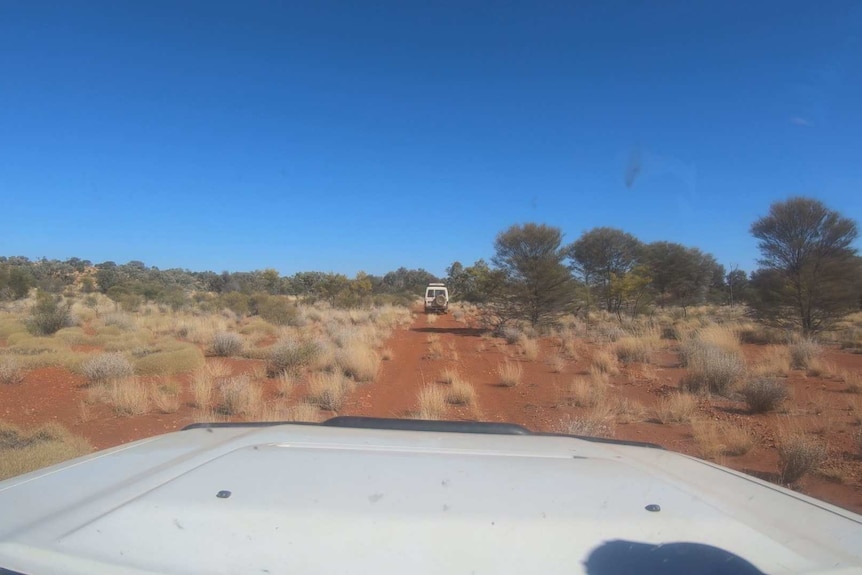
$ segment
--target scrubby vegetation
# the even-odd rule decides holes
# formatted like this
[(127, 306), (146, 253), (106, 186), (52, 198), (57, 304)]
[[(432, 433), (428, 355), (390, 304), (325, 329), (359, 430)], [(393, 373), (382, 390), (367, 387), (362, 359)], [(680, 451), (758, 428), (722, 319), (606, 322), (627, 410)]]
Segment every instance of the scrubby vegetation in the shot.
[(92, 447), (85, 439), (73, 435), (59, 424), (48, 424), (27, 431), (6, 423), (0, 422), (0, 480), (18, 475), (87, 454), (92, 451)]

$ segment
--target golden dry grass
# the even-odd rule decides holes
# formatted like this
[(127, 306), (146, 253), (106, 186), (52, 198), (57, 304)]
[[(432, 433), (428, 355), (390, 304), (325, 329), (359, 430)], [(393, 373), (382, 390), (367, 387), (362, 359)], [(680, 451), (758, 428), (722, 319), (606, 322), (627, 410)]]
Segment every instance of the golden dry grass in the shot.
[(777, 346), (773, 345), (768, 347), (761, 357), (752, 365), (749, 371), (752, 375), (768, 377), (785, 377), (791, 370), (791, 360), (790, 353), (787, 346)]
[(142, 415), (148, 413), (151, 408), (150, 392), (146, 385), (141, 382), (139, 378), (133, 376), (120, 379), (116, 379), (109, 382), (103, 387), (104, 393), (104, 401), (111, 405), (117, 415), (123, 416)]
[(476, 400), (476, 392), (473, 385), (459, 377), (451, 382), (448, 390), (446, 390), (446, 402), (453, 405), (474, 405)]
[(429, 384), (420, 389), (418, 396), (418, 401), (419, 407), (417, 417), (424, 420), (438, 420), (443, 418), (446, 412), (446, 394), (443, 388), (433, 384)]
[(335, 357), (337, 363), (345, 375), (352, 377), (356, 382), (370, 382), (375, 378), (380, 363), (380, 359), (376, 352), (369, 346), (359, 341), (350, 342), (346, 347), (337, 350)]
[(338, 372), (327, 373), (325, 372), (318, 372), (310, 374), (308, 382), (308, 400), (323, 409), (333, 411), (339, 411), (343, 405), (347, 395), (351, 391), (353, 385), (351, 381)]
[(600, 348), (593, 353), (590, 365), (590, 370), (605, 374), (612, 376), (618, 375), (620, 372), (616, 356), (607, 349), (605, 348)]
[(59, 424), (51, 423), (31, 430), (25, 431), (15, 426), (0, 422), (0, 480), (19, 475), (90, 453), (93, 448), (86, 439), (74, 435)]
[(695, 398), (689, 394), (679, 393), (672, 393), (660, 399), (657, 403), (653, 410), (653, 416), (656, 421), (663, 424), (676, 423), (687, 423), (691, 421), (697, 410), (697, 402)]
[(565, 358), (559, 355), (554, 354), (548, 361), (549, 369), (554, 373), (561, 373), (566, 368), (567, 362)]
[(755, 444), (755, 438), (745, 429), (725, 421), (710, 421), (694, 419), (692, 423), (692, 432), (699, 451), (699, 456), (705, 459), (715, 459), (723, 455), (732, 456), (738, 456), (747, 453)]
[(807, 474), (817, 471), (827, 458), (827, 452), (825, 446), (821, 441), (801, 432), (784, 429), (779, 437), (778, 447), (779, 455), (779, 473), (782, 483), (789, 484), (794, 484)]
[(177, 393), (168, 386), (157, 386), (151, 389), (151, 401), (156, 411), (163, 414), (168, 414), (177, 412), (180, 407), (180, 399)]
[(14, 357), (6, 357), (0, 356), (0, 384), (10, 385), (19, 384), (24, 381), (25, 373), (21, 367), (21, 363)]
[(577, 436), (588, 437), (605, 437), (610, 438), (614, 437), (615, 427), (615, 415), (609, 406), (603, 406), (590, 409), (582, 413), (575, 415), (571, 415), (561, 420), (559, 428), (561, 433)]
[(521, 350), (521, 354), (529, 361), (535, 361), (539, 355), (539, 344), (537, 340), (522, 336), (519, 342)]
[(293, 392), (296, 384), (296, 376), (288, 372), (283, 372), (276, 377), (277, 391), (278, 395), (283, 398), (289, 398)]
[(857, 394), (862, 393), (862, 372), (856, 371), (848, 371), (846, 370), (841, 372), (840, 376), (846, 387), (846, 390), (850, 393)]
[(498, 375), (500, 384), (504, 387), (514, 387), (521, 384), (523, 374), (523, 369), (520, 363), (507, 360), (498, 365), (496, 370)]
[(244, 375), (240, 375), (227, 378), (219, 384), (218, 389), (220, 397), (219, 410), (222, 414), (230, 416), (239, 415), (254, 417), (261, 412), (263, 405), (262, 388)]
[(193, 371), (205, 364), (204, 355), (197, 346), (180, 342), (163, 341), (139, 353), (133, 353), (132, 362), (136, 373), (140, 375), (175, 375), (180, 373)]
[(433, 313), (428, 313), (430, 314), (426, 314), (426, 323), (430, 325), (432, 325), (436, 323), (438, 319), (438, 318), (437, 314)]
[(612, 348), (618, 360), (623, 364), (638, 363), (649, 363), (651, 355), (657, 348), (660, 343), (659, 338), (651, 334), (636, 336), (626, 336), (619, 339), (615, 342)]
[(566, 396), (567, 400), (567, 404), (580, 407), (596, 407), (604, 404), (607, 397), (608, 385), (600, 379), (592, 378), (587, 378), (579, 376), (572, 380), (568, 386)]

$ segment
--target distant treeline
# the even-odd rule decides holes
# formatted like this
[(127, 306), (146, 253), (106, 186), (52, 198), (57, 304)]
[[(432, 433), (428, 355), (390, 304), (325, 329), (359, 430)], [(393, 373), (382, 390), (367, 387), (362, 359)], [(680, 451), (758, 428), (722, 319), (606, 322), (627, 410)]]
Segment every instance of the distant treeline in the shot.
[(440, 279), (423, 269), (399, 268), (380, 277), (360, 272), (352, 279), (342, 274), (322, 272), (302, 272), (289, 276), (283, 276), (273, 269), (245, 272), (198, 272), (175, 268), (163, 270), (136, 260), (121, 265), (111, 261), (95, 263), (75, 257), (67, 260), (44, 259), (32, 260), (22, 256), (0, 257), (0, 300), (12, 300), (26, 297), (32, 288), (56, 294), (80, 290), (85, 293), (102, 292), (130, 309), (146, 301), (169, 305), (178, 309), (207, 292), (218, 295), (230, 307), (254, 306), (254, 295), (290, 295), (313, 301), (322, 300), (339, 307), (358, 307), (381, 303), (409, 303), (422, 293), (426, 284)]

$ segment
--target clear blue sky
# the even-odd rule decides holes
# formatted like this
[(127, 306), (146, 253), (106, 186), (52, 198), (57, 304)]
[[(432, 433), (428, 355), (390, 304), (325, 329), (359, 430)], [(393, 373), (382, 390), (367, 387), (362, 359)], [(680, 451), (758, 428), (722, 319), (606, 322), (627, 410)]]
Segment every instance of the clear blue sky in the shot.
[[(569, 242), (593, 226), (618, 226), (645, 241), (674, 240), (713, 253), (721, 263), (752, 269), (758, 253), (747, 228), (772, 202), (794, 195), (813, 196), (858, 221), (862, 215), (862, 5), (859, 1), (653, 2), (256, 2), (2, 0), (0, 12), (0, 255), (145, 262), (160, 267), (241, 271), (273, 267), (285, 274), (303, 270), (382, 273), (403, 265), (440, 274), (455, 259), (467, 264), (492, 254), (495, 235), (512, 224), (533, 221), (562, 227)], [(625, 184), (626, 169), (634, 157), (642, 166), (631, 187)]]

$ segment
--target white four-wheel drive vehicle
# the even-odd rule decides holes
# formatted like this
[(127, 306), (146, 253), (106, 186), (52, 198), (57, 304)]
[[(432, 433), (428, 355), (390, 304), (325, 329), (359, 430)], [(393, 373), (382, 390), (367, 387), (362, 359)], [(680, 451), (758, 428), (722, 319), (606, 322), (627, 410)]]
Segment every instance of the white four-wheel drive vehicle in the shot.
[(426, 288), (424, 300), (425, 312), (444, 313), (448, 313), (449, 297), (448, 288), (442, 283), (430, 283)]
[(334, 574), (626, 574), (862, 574), (862, 516), (707, 462), (647, 445), (577, 437), (534, 434), (514, 425), (341, 417), (319, 424), (271, 423), (193, 425), (183, 431), (149, 438), (0, 482), (0, 574)]

